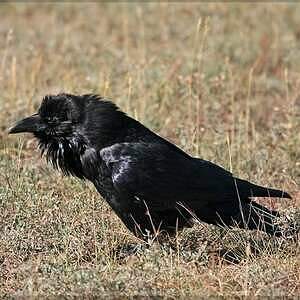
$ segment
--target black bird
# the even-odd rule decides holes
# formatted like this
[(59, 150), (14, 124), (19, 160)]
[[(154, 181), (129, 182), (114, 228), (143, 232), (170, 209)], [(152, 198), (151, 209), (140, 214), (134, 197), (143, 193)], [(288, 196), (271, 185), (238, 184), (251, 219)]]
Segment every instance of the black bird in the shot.
[(98, 191), (128, 228), (136, 235), (143, 238), (155, 237), (159, 232), (168, 232), (170, 235), (183, 228), (192, 226), (195, 219), (220, 226), (236, 226), (249, 229), (258, 229), (272, 235), (280, 236), (282, 232), (276, 221), (279, 214), (253, 201), (251, 197), (269, 197), (292, 198), (288, 193), (278, 190), (259, 186), (235, 177), (228, 171), (208, 161), (190, 156), (173, 144), (159, 136), (123, 112), (113, 103), (97, 95), (81, 95), (59, 94), (45, 96), (37, 113), (18, 122), (10, 129), (9, 133), (31, 132), (38, 140), (41, 151), (56, 169), (60, 169), (66, 175), (70, 175), (89, 180), (93, 183)]

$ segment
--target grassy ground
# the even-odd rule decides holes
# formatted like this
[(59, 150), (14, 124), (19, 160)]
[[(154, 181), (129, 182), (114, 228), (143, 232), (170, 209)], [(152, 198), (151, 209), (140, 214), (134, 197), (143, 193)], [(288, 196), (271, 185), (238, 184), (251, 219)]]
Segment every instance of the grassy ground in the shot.
[(261, 199), (264, 204), (278, 209), (295, 221), (299, 222), (300, 137), (300, 52), (299, 5), (265, 4), (149, 4), (64, 4), (46, 5), (28, 4), (0, 4), (0, 169), (0, 296), (22, 296), (85, 295), (88, 299), (94, 295), (111, 298), (122, 296), (149, 296), (174, 297), (223, 295), (240, 297), (260, 295), (271, 296), (300, 296), (300, 261), (299, 242), (272, 238), (256, 233), (246, 233), (241, 230), (226, 231), (202, 223), (180, 234), (177, 239), (147, 247), (131, 236), (91, 185), (53, 172), (40, 157), (32, 136), (7, 137), (6, 129), (13, 121), (35, 111), (43, 95), (63, 91), (77, 93), (98, 93), (113, 99), (127, 112), (190, 153), (213, 161), (231, 170), (237, 175), (261, 184), (285, 189), (292, 193), (293, 200)]

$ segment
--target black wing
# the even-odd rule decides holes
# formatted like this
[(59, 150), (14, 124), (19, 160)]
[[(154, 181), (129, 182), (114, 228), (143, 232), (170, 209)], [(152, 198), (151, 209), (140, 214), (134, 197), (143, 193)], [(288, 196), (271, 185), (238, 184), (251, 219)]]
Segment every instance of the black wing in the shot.
[(200, 207), (210, 201), (222, 200), (216, 196), (230, 197), (234, 192), (234, 181), (231, 173), (216, 165), (207, 161), (193, 158), (173, 149), (162, 143), (119, 143), (101, 150), (100, 155), (112, 172), (112, 178), (115, 189), (122, 194), (130, 195), (138, 197), (146, 201), (148, 205), (157, 210), (163, 210), (173, 207), (178, 202), (184, 202), (193, 206)]

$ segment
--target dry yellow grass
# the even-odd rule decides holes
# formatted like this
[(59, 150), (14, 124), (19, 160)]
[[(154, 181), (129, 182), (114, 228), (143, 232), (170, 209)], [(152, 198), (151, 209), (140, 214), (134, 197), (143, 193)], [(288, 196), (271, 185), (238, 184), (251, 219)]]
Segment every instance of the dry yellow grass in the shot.
[(0, 293), (1, 297), (40, 296), (53, 296), (57, 295), (113, 298), (123, 296), (159, 296), (163, 298), (185, 297), (232, 296), (239, 298), (246, 296), (300, 296), (300, 263), (299, 242), (273, 239), (256, 233), (247, 233), (240, 230), (227, 231), (203, 224), (183, 232), (175, 240), (147, 247), (132, 237), (90, 185), (71, 178), (63, 178), (40, 160), (35, 141), (29, 136), (8, 138), (6, 130), (13, 121), (34, 111), (45, 94), (61, 92), (84, 93), (98, 93), (114, 100), (126, 112), (189, 152), (222, 165), (240, 176), (258, 183), (285, 189), (293, 193), (293, 200), (272, 201), (265, 198), (265, 204), (278, 208), (297, 222), (299, 218), (300, 138), (300, 53), (299, 4), (187, 4), (183, 3), (107, 4), (41, 4), (0, 4), (0, 59)]

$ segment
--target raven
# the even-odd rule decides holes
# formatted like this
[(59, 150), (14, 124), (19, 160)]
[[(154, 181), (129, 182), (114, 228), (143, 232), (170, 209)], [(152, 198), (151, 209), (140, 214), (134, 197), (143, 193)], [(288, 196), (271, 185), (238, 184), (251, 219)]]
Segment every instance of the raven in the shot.
[(9, 133), (31, 132), (37, 138), (41, 152), (46, 156), (47, 161), (66, 175), (70, 175), (91, 181), (99, 192), (131, 232), (144, 239), (155, 236), (160, 232), (166, 232), (171, 235), (186, 227), (191, 227), (196, 220), (221, 226), (235, 226), (252, 230), (257, 229), (272, 235), (282, 236), (282, 231), (276, 220), (279, 215), (278, 211), (270, 210), (251, 199), (255, 197), (268, 197), (291, 198), (289, 194), (283, 191), (263, 187), (235, 177), (228, 171), (208, 161), (191, 156), (170, 142), (156, 134), (123, 112), (112, 102), (94, 94), (76, 95), (61, 93), (62, 94), (45, 96), (37, 113), (18, 122), (10, 129)]

